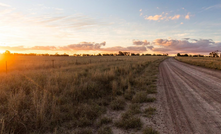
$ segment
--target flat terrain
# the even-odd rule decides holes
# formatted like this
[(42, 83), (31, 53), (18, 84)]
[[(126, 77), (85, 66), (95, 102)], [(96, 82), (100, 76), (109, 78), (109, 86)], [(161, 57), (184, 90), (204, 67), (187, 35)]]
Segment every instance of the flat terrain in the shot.
[(178, 61), (173, 58), (168, 58), (160, 64), (159, 69), (160, 73), (159, 73), (157, 101), (159, 105), (158, 112), (159, 118), (156, 123), (159, 124), (158, 129), (160, 133), (187, 133), (208, 134), (210, 133), (217, 134), (221, 132), (221, 71), (213, 70), (195, 66), (184, 63)]
[(177, 59), (179, 61), (180, 61), (193, 65), (200, 66), (213, 69), (217, 69), (221, 70), (221, 58), (219, 57), (214, 58), (216, 57), (181, 57), (177, 56), (177, 57), (174, 58)]
[(58, 134), (62, 133), (69, 134), (121, 134), (134, 133), (138, 134), (152, 132), (157, 133), (155, 124), (152, 120), (157, 114), (157, 109), (154, 104), (157, 103), (156, 97), (157, 93), (157, 77), (159, 64), (168, 57), (164, 56), (100, 56), (76, 57), (30, 56), (15, 56), (11, 55), (0, 58), (0, 134), (14, 133), (15, 134), (27, 134), (31, 133), (35, 134), (44, 133), (51, 134), (49, 133)]

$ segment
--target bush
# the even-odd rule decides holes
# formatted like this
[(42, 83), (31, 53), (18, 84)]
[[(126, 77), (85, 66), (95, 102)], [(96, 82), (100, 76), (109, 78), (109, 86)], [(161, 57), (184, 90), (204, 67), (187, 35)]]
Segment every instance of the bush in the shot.
[(126, 104), (124, 98), (118, 97), (118, 98), (112, 101), (110, 105), (110, 108), (113, 110), (124, 110)]
[(138, 104), (131, 104), (129, 107), (129, 109), (130, 110), (126, 111), (133, 115), (138, 114), (141, 112), (140, 109), (140, 105)]
[(147, 95), (148, 94), (144, 91), (139, 91), (141, 92), (137, 92), (133, 98), (132, 101), (134, 103), (141, 103), (148, 102), (152, 102), (156, 100), (157, 99), (152, 97), (148, 98)]
[(97, 133), (100, 134), (113, 134), (112, 129), (109, 127), (101, 127), (100, 130), (99, 128)]
[(159, 134), (159, 132), (155, 130), (151, 127), (145, 127), (147, 128), (143, 129), (143, 134)]
[(144, 112), (145, 115), (143, 116), (150, 117), (156, 112), (156, 108), (150, 107), (148, 109), (147, 107), (144, 111)]
[(135, 117), (129, 113), (123, 113), (121, 117), (121, 119), (119, 119), (119, 120), (115, 122), (115, 126), (118, 127), (126, 129), (141, 129), (142, 125), (142, 123), (140, 119), (141, 118)]
[(96, 125), (99, 126), (103, 126), (101, 125), (112, 123), (112, 119), (107, 117), (102, 117), (97, 123)]

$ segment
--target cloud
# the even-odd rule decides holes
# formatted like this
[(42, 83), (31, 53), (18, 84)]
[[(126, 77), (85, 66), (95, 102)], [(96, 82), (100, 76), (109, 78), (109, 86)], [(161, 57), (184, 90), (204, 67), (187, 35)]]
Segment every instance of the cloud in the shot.
[(13, 11), (12, 9), (5, 9), (0, 11), (0, 15), (3, 15), (9, 13)]
[(101, 47), (106, 45), (106, 42), (99, 43), (89, 42), (82, 42), (78, 44), (72, 44), (64, 47), (60, 47), (59, 49), (70, 50), (97, 50), (101, 49)]
[(180, 17), (180, 15), (176, 15), (172, 17), (171, 20), (179, 19)]
[(90, 42), (81, 42), (76, 44), (72, 44), (64, 46), (57, 46), (59, 47), (51, 46), (35, 46), (27, 48), (23, 46), (16, 46), (12, 47), (8, 46), (0, 46), (1, 51), (2, 50), (17, 51), (23, 51), (21, 52), (28, 51), (33, 51), (37, 50), (44, 51), (52, 52), (57, 51), (69, 52), (82, 51), (89, 51), (112, 52), (124, 51), (135, 52), (146, 52), (148, 47), (150, 46), (146, 46), (150, 44), (150, 43), (145, 40), (143, 41), (134, 41), (133, 44), (135, 46), (129, 46), (125, 47), (121, 46), (108, 47), (104, 48), (102, 47), (106, 45), (106, 43), (105, 41), (100, 43)]
[(157, 15), (153, 16), (149, 16), (144, 19), (149, 20), (155, 20), (156, 21), (160, 19), (161, 17), (162, 19), (162, 15)]
[(200, 40), (194, 39), (184, 38), (184, 40), (179, 40), (173, 39), (167, 40), (169, 39), (155, 39), (152, 44), (153, 45), (155, 45), (153, 49), (152, 47), (152, 51), (162, 52), (163, 53), (167, 52), (167, 53), (171, 52), (178, 53), (176, 52), (191, 53), (204, 53), (206, 54), (213, 51), (217, 50), (221, 50), (221, 42), (214, 42), (213, 40), (209, 39), (198, 39)]
[(12, 6), (2, 3), (0, 3), (0, 6), (5, 7), (10, 7)]
[(185, 19), (190, 19), (190, 13), (188, 13), (185, 17)]
[(140, 16), (144, 15), (142, 14), (144, 13), (140, 13)]
[(141, 41), (139, 40), (133, 40), (133, 45), (135, 45), (140, 46), (138, 45), (146, 46), (150, 44), (151, 43), (146, 40)]
[(221, 8), (221, 4), (217, 4), (217, 5), (210, 6), (206, 8), (203, 9), (206, 10), (207, 10), (215, 8)]
[(171, 16), (167, 16), (168, 14), (169, 13), (165, 13), (163, 11), (161, 15), (150, 16), (146, 16), (145, 19), (148, 20), (152, 20), (156, 21), (161, 20), (175, 20), (180, 18), (180, 17), (179, 13), (178, 15)]
[(142, 10), (143, 9), (138, 10), (141, 12)]
[(110, 22), (105, 22), (100, 19), (96, 19), (82, 14), (75, 14), (71, 15), (59, 14), (54, 14), (55, 10), (53, 8), (53, 14), (48, 14), (50, 13), (32, 15), (33, 12), (31, 11), (28, 13), (17, 12), (17, 10), (9, 8), (5, 9), (0, 9), (0, 17), (1, 19), (0, 24), (1, 28), (0, 31), (1, 42), (5, 42), (12, 45), (20, 45), (29, 46), (30, 44), (34, 45), (43, 44), (52, 45), (52, 44), (56, 45), (60, 45), (64, 41), (61, 41), (65, 39), (68, 44), (70, 40), (77, 39), (82, 37), (86, 34), (80, 31), (85, 29), (89, 32), (103, 26), (111, 25)]
[(106, 42), (105, 41), (100, 43), (90, 42), (81, 42), (76, 44), (72, 44), (68, 45), (55, 47), (56, 46), (35, 46), (27, 48), (28, 47), (20, 46), (11, 47), (9, 46), (0, 46), (0, 49), (3, 50), (15, 51), (19, 51), (23, 52), (28, 51), (40, 50), (42, 52), (43, 50), (49, 53), (50, 52), (56, 52), (60, 51), (65, 52), (75, 52), (77, 51), (82, 52), (80, 51), (89, 52), (100, 52), (104, 53), (105, 52), (112, 53), (120, 51), (125, 51), (137, 53), (147, 52), (148, 50), (152, 50), (153, 52), (164, 53), (174, 53), (172, 54), (181, 53), (196, 53), (207, 54), (210, 52), (217, 50), (221, 50), (221, 42), (215, 42), (211, 39), (197, 39), (183, 38), (182, 40), (172, 39), (156, 39), (150, 43), (146, 40), (141, 41), (139, 40), (133, 40), (133, 45), (129, 46), (124, 46), (104, 47), (106, 46)]
[(118, 46), (113, 46), (115, 47), (102, 48), (101, 51), (115, 52), (122, 51), (137, 52), (141, 53), (142, 52), (146, 52), (147, 50), (148, 49), (144, 46), (130, 46), (126, 47)]
[(91, 42), (81, 42), (77, 44), (72, 44), (64, 46), (57, 46), (59, 47), (51, 46), (35, 46), (27, 48), (26, 48), (23, 46), (17, 46), (13, 47), (7, 46), (0, 46), (0, 49), (14, 51), (18, 51), (35, 50), (42, 50), (59, 51), (63, 51), (67, 50), (65, 51), (81, 50), (100, 50), (102, 46), (105, 46), (106, 44), (106, 42), (97, 43)]
[(181, 22), (180, 25), (181, 23), (181, 25), (185, 23)]

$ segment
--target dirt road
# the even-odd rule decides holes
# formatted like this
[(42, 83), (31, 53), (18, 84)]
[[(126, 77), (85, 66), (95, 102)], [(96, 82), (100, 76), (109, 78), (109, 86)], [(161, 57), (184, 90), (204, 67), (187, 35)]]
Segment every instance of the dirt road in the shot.
[(159, 118), (156, 124), (160, 123), (158, 128), (161, 133), (187, 134), (195, 133), (193, 134), (221, 134), (221, 71), (218, 71), (194, 66), (184, 63), (178, 61), (173, 58), (169, 58), (162, 62), (159, 68), (160, 70), (158, 84), (158, 93), (157, 97), (159, 105)]

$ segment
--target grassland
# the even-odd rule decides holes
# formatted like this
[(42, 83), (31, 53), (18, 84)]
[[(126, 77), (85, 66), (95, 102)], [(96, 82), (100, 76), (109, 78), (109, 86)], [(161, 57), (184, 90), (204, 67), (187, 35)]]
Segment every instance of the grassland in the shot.
[(200, 66), (208, 68), (217, 69), (221, 70), (221, 58), (205, 57), (175, 57), (177, 60), (190, 64), (198, 66)]
[[(5, 59), (1, 61), (0, 86), (0, 133), (87, 133), (113, 133), (111, 128), (116, 127), (122, 129), (131, 129), (135, 128), (141, 130), (143, 124), (137, 115), (140, 111), (137, 103), (150, 103), (156, 99), (144, 97), (151, 93), (157, 93), (155, 84), (159, 63), (167, 57), (160, 56), (146, 56), (128, 57), (124, 56), (110, 57), (41, 57), (37, 56), (33, 57), (8, 57), (7, 62), (8, 74), (5, 73)], [(106, 116), (109, 111), (122, 111), (118, 114), (122, 114), (120, 119), (116, 121)], [(128, 110), (128, 105), (131, 105)], [(130, 118), (125, 118), (130, 115)]]

